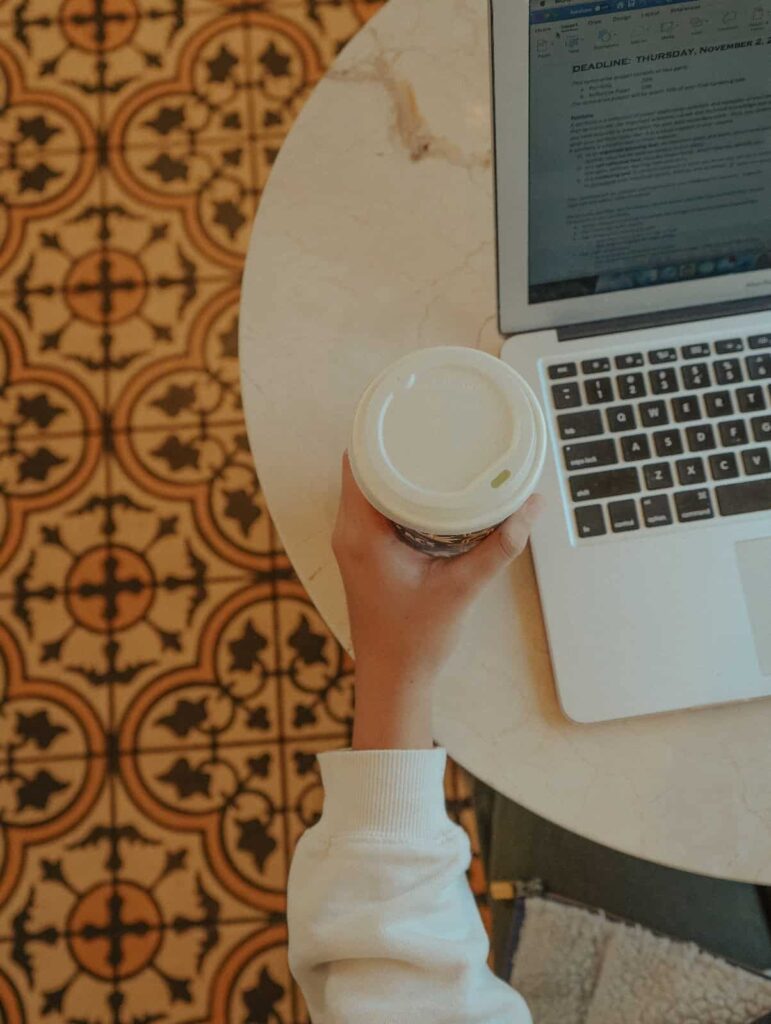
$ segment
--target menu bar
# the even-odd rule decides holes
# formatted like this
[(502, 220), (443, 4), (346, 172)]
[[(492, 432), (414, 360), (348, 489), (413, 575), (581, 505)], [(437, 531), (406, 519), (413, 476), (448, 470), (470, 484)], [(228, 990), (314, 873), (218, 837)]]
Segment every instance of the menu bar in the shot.
[(530, 19), (530, 24), (539, 24), (619, 12), (669, 6), (687, 6), (689, 0), (594, 0), (594, 2), (575, 3), (563, 6), (531, 10)]

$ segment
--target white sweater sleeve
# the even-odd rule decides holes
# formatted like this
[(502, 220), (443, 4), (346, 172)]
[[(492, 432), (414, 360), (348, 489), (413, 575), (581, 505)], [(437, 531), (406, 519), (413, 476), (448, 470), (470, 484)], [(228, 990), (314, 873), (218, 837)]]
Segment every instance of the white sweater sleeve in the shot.
[(288, 888), (289, 965), (306, 999), (313, 1024), (525, 1024), (532, 1024), (524, 999), (486, 966), (489, 943), (465, 875), (471, 858), (468, 837), (446, 814), (443, 787), (446, 750), (327, 751), (319, 756), (325, 798), (322, 818), (301, 837), (291, 865)]

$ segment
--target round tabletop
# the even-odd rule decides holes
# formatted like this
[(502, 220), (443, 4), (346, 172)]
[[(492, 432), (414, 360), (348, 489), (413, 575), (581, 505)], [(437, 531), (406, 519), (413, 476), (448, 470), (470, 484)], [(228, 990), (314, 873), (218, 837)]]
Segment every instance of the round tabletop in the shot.
[[(414, 348), (442, 344), (476, 346), (497, 356), (502, 342), (496, 326), (495, 256), (490, 125), (487, 0), (392, 0), (347, 46), (307, 103), (277, 158), (255, 222), (243, 282), (240, 337), (243, 396), (249, 435), (262, 487), (282, 541), (304, 586), (339, 641), (351, 651), (343, 587), (330, 545), (340, 486), (340, 455), (347, 445), (356, 402), (368, 381), (387, 364)], [(557, 703), (530, 550), (481, 597), (464, 629), (463, 640), (436, 687), (433, 735), (462, 766), (509, 797), (559, 825), (618, 850), (678, 868), (748, 882), (771, 884), (771, 750), (768, 705), (743, 704), (586, 726), (567, 721)]]

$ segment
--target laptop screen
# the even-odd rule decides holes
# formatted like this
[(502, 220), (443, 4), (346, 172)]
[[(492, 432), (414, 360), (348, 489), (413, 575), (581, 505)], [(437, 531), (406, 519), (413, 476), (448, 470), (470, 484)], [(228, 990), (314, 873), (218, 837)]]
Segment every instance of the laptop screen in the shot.
[(771, 267), (771, 0), (593, 0), (530, 0), (529, 291), (530, 304)]

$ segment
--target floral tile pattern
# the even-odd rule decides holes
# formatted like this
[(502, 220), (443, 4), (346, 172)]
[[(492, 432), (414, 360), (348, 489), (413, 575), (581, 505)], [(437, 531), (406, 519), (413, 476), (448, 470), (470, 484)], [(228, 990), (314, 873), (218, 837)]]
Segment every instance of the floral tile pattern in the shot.
[[(294, 575), (271, 520), (246, 440), (238, 382), (237, 323), (240, 280), (251, 224), (276, 156), (304, 103), (341, 48), (383, 4), (376, 0), (0, 0), (0, 822), (0, 1021), (103, 1024), (307, 1024), (307, 1014), (286, 960), (286, 879), (295, 843), (320, 814), (323, 798), (316, 753), (350, 743), (353, 669)], [(461, 769), (450, 763), (446, 781), (448, 809), (476, 841), (469, 788)], [(485, 882), (477, 856), (470, 877), (485, 916)]]

